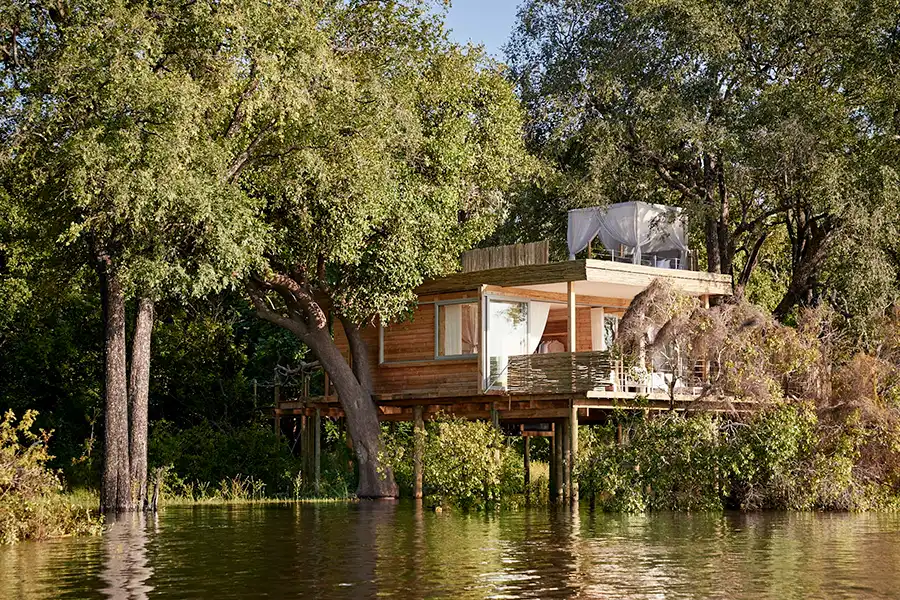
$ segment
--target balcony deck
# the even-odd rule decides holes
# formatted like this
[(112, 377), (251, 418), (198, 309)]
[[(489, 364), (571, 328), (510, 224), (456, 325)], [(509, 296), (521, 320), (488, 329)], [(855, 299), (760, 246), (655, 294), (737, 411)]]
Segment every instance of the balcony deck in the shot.
[[(610, 410), (688, 410), (699, 402), (710, 410), (744, 411), (753, 409), (748, 403), (714, 402), (704, 396), (703, 365), (694, 365), (678, 374), (673, 393), (668, 390), (673, 374), (640, 369), (628, 365), (610, 352), (577, 352), (569, 353), (536, 354), (511, 357), (502, 385), (478, 395), (461, 396), (436, 390), (410, 390), (400, 394), (378, 395), (374, 396), (382, 421), (411, 421), (414, 417), (414, 407), (421, 406), (426, 418), (441, 413), (472, 419), (496, 419), (502, 422), (533, 422), (565, 418), (573, 406), (579, 413), (579, 418), (586, 422), (606, 420)], [(281, 392), (282, 399), (275, 408), (280, 415), (314, 415), (317, 409), (322, 416), (343, 417), (336, 394), (313, 396), (293, 395), (288, 388)]]

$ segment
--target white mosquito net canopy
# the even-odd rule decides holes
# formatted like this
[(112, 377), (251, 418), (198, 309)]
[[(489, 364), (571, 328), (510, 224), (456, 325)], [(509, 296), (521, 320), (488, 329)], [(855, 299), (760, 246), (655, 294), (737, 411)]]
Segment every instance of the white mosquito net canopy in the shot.
[(688, 250), (686, 237), (687, 225), (686, 217), (680, 208), (637, 201), (613, 204), (608, 206), (577, 209), (568, 211), (568, 225), (567, 240), (570, 260), (574, 259), (576, 254), (585, 248), (595, 237), (599, 237), (604, 247), (613, 252), (620, 252), (623, 247), (626, 255), (631, 255), (633, 264), (642, 264), (643, 254), (678, 252), (683, 262)]

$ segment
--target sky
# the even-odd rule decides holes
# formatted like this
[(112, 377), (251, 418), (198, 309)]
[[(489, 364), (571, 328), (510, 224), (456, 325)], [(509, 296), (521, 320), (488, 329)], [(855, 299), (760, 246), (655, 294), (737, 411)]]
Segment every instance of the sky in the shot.
[(451, 38), (461, 43), (470, 42), (484, 44), (487, 53), (499, 59), (504, 58), (500, 48), (507, 42), (515, 22), (517, 8), (523, 0), (453, 0), (447, 18), (447, 25), (451, 30)]

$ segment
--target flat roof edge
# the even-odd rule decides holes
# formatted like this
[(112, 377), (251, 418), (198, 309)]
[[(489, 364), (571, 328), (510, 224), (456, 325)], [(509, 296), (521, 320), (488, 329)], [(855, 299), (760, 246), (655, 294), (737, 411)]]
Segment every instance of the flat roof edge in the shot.
[(586, 265), (589, 276), (591, 271), (602, 271), (640, 274), (655, 277), (663, 276), (675, 279), (688, 279), (696, 281), (706, 281), (714, 283), (726, 283), (731, 286), (732, 280), (732, 275), (697, 271), (654, 267), (596, 259), (586, 259)]
[(723, 295), (733, 294), (731, 275), (694, 271), (668, 269), (593, 259), (578, 259), (569, 261), (532, 265), (524, 265), (453, 274), (423, 283), (415, 290), (418, 295), (436, 294), (475, 290), (484, 285), (504, 287), (530, 286), (578, 281), (609, 281), (610, 277), (621, 276), (626, 279), (636, 276), (641, 278), (635, 281), (644, 285), (654, 278), (661, 277), (673, 280), (679, 285), (700, 293)]
[(509, 287), (587, 280), (587, 266), (586, 259), (532, 265), (525, 265), (453, 274), (423, 283), (415, 290), (418, 295), (471, 290), (476, 289), (482, 285), (490, 285)]

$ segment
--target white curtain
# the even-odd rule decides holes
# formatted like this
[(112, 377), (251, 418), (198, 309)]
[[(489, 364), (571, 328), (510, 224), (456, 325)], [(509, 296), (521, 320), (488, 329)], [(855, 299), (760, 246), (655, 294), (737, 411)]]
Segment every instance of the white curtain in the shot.
[(458, 304), (448, 304), (441, 307), (444, 313), (444, 329), (443, 356), (453, 356), (462, 354), (462, 305)]
[(529, 318), (528, 327), (528, 353), (531, 354), (537, 350), (544, 332), (548, 318), (550, 309), (550, 304), (545, 302), (530, 301), (528, 311)]
[(643, 251), (652, 253), (670, 250), (680, 250), (683, 260), (688, 249), (685, 228), (685, 218), (681, 210), (675, 207), (639, 202), (626, 202), (608, 206), (571, 210), (568, 214), (569, 227), (568, 232), (569, 258), (574, 260), (575, 254), (585, 248), (593, 237), (599, 236), (604, 246), (609, 250), (616, 251), (623, 245), (632, 252), (634, 264), (640, 264)]
[(593, 351), (602, 351), (606, 350), (605, 335), (604, 308), (591, 308), (591, 339)]
[(590, 241), (600, 233), (602, 216), (600, 209), (596, 208), (575, 209), (568, 212), (567, 242), (569, 251), (569, 259), (574, 260), (577, 253), (586, 248)]
[(460, 304), (461, 310), (461, 353), (466, 354), (476, 354), (478, 350), (478, 311), (477, 304), (473, 303), (469, 304)]

